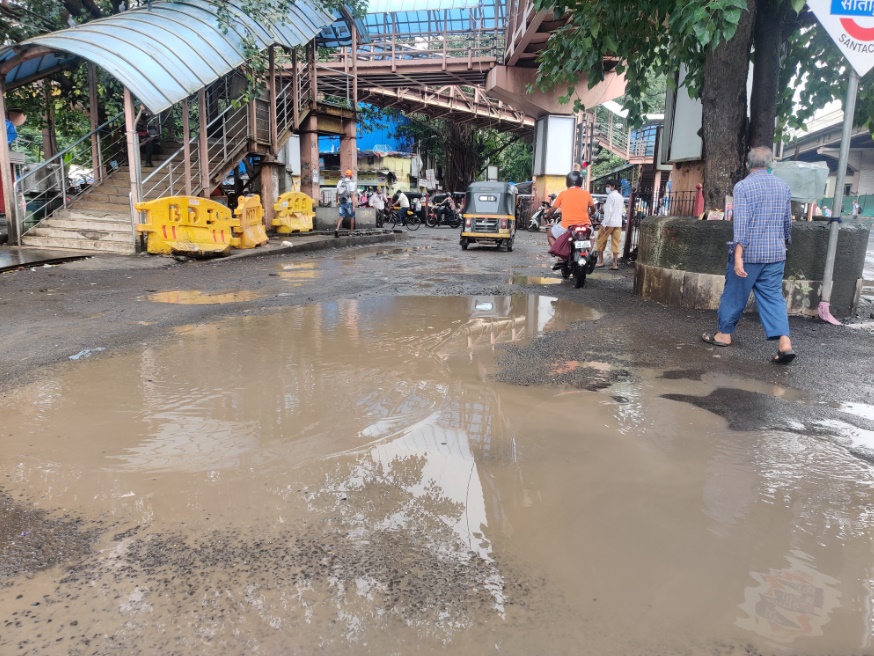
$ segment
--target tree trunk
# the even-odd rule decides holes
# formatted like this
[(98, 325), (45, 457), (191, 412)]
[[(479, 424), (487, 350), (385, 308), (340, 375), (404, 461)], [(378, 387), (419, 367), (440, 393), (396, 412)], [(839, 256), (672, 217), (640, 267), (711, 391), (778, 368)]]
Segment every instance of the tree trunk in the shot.
[(748, 66), (756, 7), (756, 0), (747, 0), (747, 11), (743, 12), (734, 37), (728, 41), (723, 41), (716, 47), (708, 48), (705, 64), (701, 97), (703, 108), (703, 123), (702, 127), (705, 201), (707, 208), (724, 208), (725, 195), (731, 195), (733, 187), (744, 175), (744, 161), (746, 153), (747, 90)]
[(761, 146), (772, 147), (774, 142), (777, 105), (777, 97), (780, 90), (780, 82), (782, 66), (782, 50), (785, 40), (784, 29), (791, 7), (791, 0), (758, 0), (754, 32), (754, 63), (752, 93), (750, 99), (750, 119), (749, 142), (750, 148)]

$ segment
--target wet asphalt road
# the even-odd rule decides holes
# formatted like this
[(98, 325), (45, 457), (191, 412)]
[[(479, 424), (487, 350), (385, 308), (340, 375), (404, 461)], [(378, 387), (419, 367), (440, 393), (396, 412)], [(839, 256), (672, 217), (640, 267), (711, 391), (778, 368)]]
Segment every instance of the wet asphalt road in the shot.
[[(601, 269), (578, 291), (568, 283), (546, 284), (537, 278), (553, 278), (543, 236), (520, 233), (514, 253), (473, 248), (463, 253), (450, 231), (422, 229), (390, 243), (300, 255), (224, 261), (179, 263), (168, 259), (138, 258), (134, 261), (103, 258), (0, 275), (0, 301), (5, 337), (0, 346), (3, 396), (10, 398), (20, 384), (37, 379), (47, 366), (76, 366), (69, 358), (87, 351), (91, 358), (111, 358), (126, 348), (160, 344), (176, 328), (239, 316), (268, 315), (280, 308), (335, 300), (390, 296), (499, 296), (519, 293), (540, 294), (578, 301), (597, 311), (601, 318), (576, 324), (570, 330), (550, 333), (525, 346), (508, 345), (498, 351), (496, 380), (510, 385), (590, 390), (604, 389), (643, 370), (662, 370), (664, 379), (696, 381), (705, 376), (725, 376), (803, 392), (806, 402), (738, 389), (720, 388), (706, 396), (674, 394), (664, 397), (689, 403), (724, 419), (731, 431), (775, 430), (812, 436), (843, 445), (863, 463), (874, 462), (874, 450), (846, 438), (837, 427), (874, 431), (874, 420), (844, 411), (848, 403), (874, 405), (874, 380), (871, 363), (874, 329), (835, 328), (807, 319), (790, 319), (798, 359), (791, 367), (776, 367), (767, 362), (774, 348), (762, 339), (760, 326), (753, 315), (743, 322), (733, 347), (719, 350), (701, 343), (700, 332), (712, 329), (715, 313), (687, 311), (642, 301), (631, 294), (633, 269), (625, 266), (617, 273)], [(84, 524), (79, 517), (35, 509), (25, 491), (0, 480), (0, 583), (55, 565), (67, 566), (72, 579), (89, 575), (77, 566), (92, 551), (99, 536), (113, 534), (114, 522)], [(138, 556), (149, 575), (188, 565), (161, 558), (175, 553), (171, 544), (149, 543)], [(318, 567), (324, 556), (319, 541), (308, 544), (304, 536), (289, 559)], [(206, 558), (232, 561), (242, 557), (226, 535)], [(37, 550), (20, 540), (37, 525), (48, 538)], [(223, 294), (223, 303), (185, 303), (187, 292), (196, 292), (194, 299)], [(138, 531), (128, 530), (111, 537), (120, 542)], [(874, 309), (868, 303), (857, 320), (864, 321)], [(265, 559), (264, 568), (282, 568), (284, 564)], [(80, 653), (89, 653), (86, 635)], [(528, 595), (533, 583), (522, 581)], [(170, 543), (185, 536), (167, 536)]]
[[(552, 276), (543, 236), (520, 232), (513, 254), (477, 247), (463, 253), (449, 229), (425, 229), (398, 236), (397, 241), (375, 246), (346, 248), (301, 255), (258, 257), (243, 260), (179, 263), (169, 258), (99, 258), (52, 267), (13, 272), (0, 276), (0, 311), (3, 315), (4, 339), (0, 345), (0, 368), (4, 373), (1, 387), (8, 388), (31, 379), (41, 366), (62, 362), (86, 349), (104, 349), (107, 354), (121, 347), (158, 340), (175, 326), (341, 298), (392, 295), (464, 295), (541, 293), (582, 302), (604, 314), (602, 320), (556, 339), (572, 345), (574, 356), (603, 352), (622, 357), (629, 367), (678, 367), (692, 371), (717, 371), (788, 385), (814, 393), (825, 402), (874, 402), (874, 380), (870, 375), (873, 329), (849, 330), (829, 327), (813, 319), (792, 318), (790, 323), (798, 359), (790, 368), (766, 366), (774, 347), (763, 340), (755, 315), (741, 323), (735, 347), (717, 350), (700, 343), (700, 332), (714, 328), (715, 312), (682, 310), (644, 301), (632, 296), (633, 267), (625, 266), (617, 273), (599, 268), (581, 291), (566, 283), (558, 285), (525, 284), (533, 277)], [(186, 305), (150, 302), (149, 295), (177, 291), (212, 293), (248, 292), (254, 299), (236, 303)], [(509, 369), (500, 375), (533, 385), (555, 382), (526, 365), (517, 371)], [(282, 266), (305, 262), (314, 272), (311, 277), (289, 277)], [(864, 301), (856, 322), (874, 319), (874, 304)]]

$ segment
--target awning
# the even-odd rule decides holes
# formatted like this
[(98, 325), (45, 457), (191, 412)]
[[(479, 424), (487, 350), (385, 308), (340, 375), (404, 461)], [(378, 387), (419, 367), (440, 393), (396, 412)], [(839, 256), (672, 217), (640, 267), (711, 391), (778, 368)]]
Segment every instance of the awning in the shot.
[(186, 98), (245, 63), (244, 36), (249, 33), (260, 50), (273, 46), (291, 47), (308, 43), (326, 26), (334, 22), (334, 17), (304, 0), (298, 0), (285, 23), (260, 24), (244, 13), (236, 0), (228, 0), (223, 4), (232, 17), (225, 32), (216, 16), (216, 5), (202, 0), (178, 0), (174, 2), (153, 2), (151, 9), (142, 7), (85, 23), (76, 27), (38, 36), (18, 44), (0, 49), (0, 69), (12, 65), (5, 75), (6, 88), (17, 87), (75, 63), (80, 58), (98, 65), (122, 83), (153, 113), (162, 111)]

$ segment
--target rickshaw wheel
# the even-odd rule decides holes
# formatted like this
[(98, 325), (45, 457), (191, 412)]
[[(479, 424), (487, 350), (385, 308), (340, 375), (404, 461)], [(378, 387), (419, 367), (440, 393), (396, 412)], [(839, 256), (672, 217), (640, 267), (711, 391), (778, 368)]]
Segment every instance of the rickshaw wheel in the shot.
[(508, 252), (512, 252), (513, 250), (513, 242), (514, 240), (512, 238), (506, 241), (507, 251)]
[(469, 242), (467, 238), (462, 238), (461, 242), (461, 246), (462, 250), (468, 250)]

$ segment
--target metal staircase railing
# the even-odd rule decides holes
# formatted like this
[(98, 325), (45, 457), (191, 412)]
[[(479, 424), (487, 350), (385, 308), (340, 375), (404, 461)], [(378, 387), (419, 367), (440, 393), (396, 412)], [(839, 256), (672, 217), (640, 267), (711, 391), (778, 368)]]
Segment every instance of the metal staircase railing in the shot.
[(165, 196), (176, 196), (185, 194), (187, 182), (190, 178), (191, 194), (196, 195), (202, 188), (199, 173), (201, 163), (200, 158), (199, 137), (196, 135), (190, 138), (189, 144), (191, 164), (187, 179), (185, 160), (185, 144), (181, 146), (147, 176), (142, 179), (141, 188), (141, 196), (143, 200), (151, 200)]
[(119, 113), (54, 156), (26, 169), (14, 183), (11, 219), (16, 222), (18, 241), (41, 221), (61, 209), (67, 208), (71, 202), (127, 164), (125, 124), (123, 113)]

